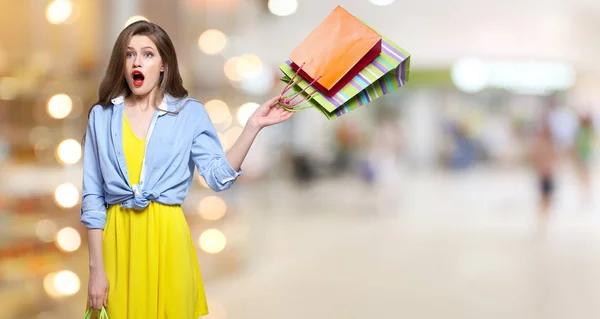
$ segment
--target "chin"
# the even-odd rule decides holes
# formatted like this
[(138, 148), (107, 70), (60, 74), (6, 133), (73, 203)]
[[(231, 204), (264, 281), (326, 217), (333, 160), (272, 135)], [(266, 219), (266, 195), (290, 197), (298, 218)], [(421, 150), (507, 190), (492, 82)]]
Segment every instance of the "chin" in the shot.
[(152, 90), (152, 88), (148, 88), (144, 85), (140, 87), (130, 86), (131, 93), (137, 96), (143, 96), (149, 94)]

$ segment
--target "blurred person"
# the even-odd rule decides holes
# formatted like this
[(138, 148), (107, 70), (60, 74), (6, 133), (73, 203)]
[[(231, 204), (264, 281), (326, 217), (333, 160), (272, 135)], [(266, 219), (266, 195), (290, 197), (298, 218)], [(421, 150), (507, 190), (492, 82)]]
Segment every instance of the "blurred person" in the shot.
[(343, 121), (335, 128), (336, 155), (333, 164), (333, 171), (338, 174), (346, 173), (350, 168), (352, 164), (353, 156), (359, 146), (360, 140), (358, 125), (344, 121)]
[(401, 164), (402, 146), (404, 141), (400, 125), (396, 115), (383, 112), (383, 114), (379, 115), (372, 129), (373, 133), (368, 142), (368, 153), (366, 162), (366, 166), (363, 171), (364, 177), (362, 177), (374, 187), (372, 189), (374, 197), (374, 212), (381, 214), (394, 212), (394, 209), (398, 206), (403, 194), (402, 187)]
[(194, 245), (181, 205), (188, 193), (194, 176), (195, 167), (214, 191), (227, 190), (242, 172), (241, 166), (255, 138), (262, 128), (283, 122), (291, 117), (292, 113), (276, 106), (281, 97), (274, 97), (260, 106), (250, 117), (241, 135), (228, 153), (224, 153), (213, 124), (202, 104), (196, 100), (188, 98), (179, 71), (175, 49), (167, 33), (157, 25), (144, 20), (129, 25), (120, 34), (116, 40), (105, 75), (99, 89), (99, 101), (91, 108), (84, 143), (84, 160), (81, 221), (88, 229), (89, 265), (90, 269), (87, 306), (97, 310), (105, 307), (111, 319), (152, 319), (163, 318), (194, 319), (208, 313), (203, 284)]
[(309, 158), (306, 154), (298, 153), (298, 154), (292, 154), (293, 175), (296, 181), (301, 185), (306, 185), (314, 179), (316, 174)]
[(587, 114), (584, 114), (579, 117), (579, 126), (575, 134), (574, 149), (574, 155), (577, 171), (578, 169), (578, 175), (582, 184), (586, 198), (589, 198), (590, 188), (590, 171), (592, 163), (593, 153), (593, 148), (595, 137), (593, 122), (591, 116)]
[(452, 167), (454, 169), (464, 169), (472, 167), (475, 163), (476, 159), (476, 147), (474, 141), (469, 135), (469, 128), (467, 120), (461, 120), (452, 127), (451, 134), (452, 134), (454, 147), (451, 155)]
[(530, 158), (538, 179), (538, 188), (541, 196), (540, 207), (540, 217), (545, 220), (549, 215), (551, 204), (555, 190), (555, 179), (554, 172), (558, 158), (558, 151), (555, 144), (550, 123), (546, 120), (544, 120), (533, 141), (530, 151)]

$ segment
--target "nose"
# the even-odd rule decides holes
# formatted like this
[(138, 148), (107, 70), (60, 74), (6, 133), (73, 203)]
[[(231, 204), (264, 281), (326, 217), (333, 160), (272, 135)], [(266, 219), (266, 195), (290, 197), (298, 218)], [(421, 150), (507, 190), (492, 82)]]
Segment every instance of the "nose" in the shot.
[(141, 67), (141, 58), (140, 60), (139, 55), (136, 55), (133, 61), (133, 67)]

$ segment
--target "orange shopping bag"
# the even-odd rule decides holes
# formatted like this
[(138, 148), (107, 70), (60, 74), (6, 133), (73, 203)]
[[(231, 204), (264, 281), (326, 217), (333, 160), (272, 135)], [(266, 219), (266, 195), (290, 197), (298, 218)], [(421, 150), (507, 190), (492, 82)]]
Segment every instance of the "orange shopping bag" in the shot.
[(382, 39), (380, 35), (340, 6), (337, 6), (317, 28), (313, 30), (305, 40), (293, 51), (289, 57), (292, 63), (291, 67), (296, 71), (300, 69), (299, 75), (311, 82), (315, 81), (315, 86), (324, 94), (331, 97), (352, 80), (355, 76), (378, 56), (381, 52)]

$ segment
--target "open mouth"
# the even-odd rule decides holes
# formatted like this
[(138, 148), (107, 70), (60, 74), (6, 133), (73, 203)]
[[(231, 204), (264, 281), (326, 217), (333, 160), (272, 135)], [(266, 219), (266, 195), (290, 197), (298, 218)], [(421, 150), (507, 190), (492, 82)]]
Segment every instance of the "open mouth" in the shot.
[(133, 84), (137, 87), (139, 87), (143, 85), (144, 80), (144, 76), (142, 72), (137, 70), (132, 72)]

